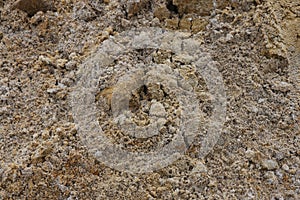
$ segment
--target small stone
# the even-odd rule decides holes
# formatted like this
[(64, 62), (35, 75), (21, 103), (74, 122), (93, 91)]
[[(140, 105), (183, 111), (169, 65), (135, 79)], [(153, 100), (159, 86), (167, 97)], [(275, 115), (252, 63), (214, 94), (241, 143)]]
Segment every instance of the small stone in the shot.
[(122, 27), (128, 27), (129, 26), (131, 22), (129, 20), (125, 19), (121, 19), (121, 23)]
[(276, 170), (275, 175), (276, 173), (277, 178), (281, 179), (282, 181), (283, 177), (283, 171), (281, 170)]
[(258, 99), (258, 103), (260, 104), (266, 101), (267, 100), (263, 98), (259, 98), (261, 99)]
[(70, 52), (69, 59), (72, 59), (73, 60), (78, 58), (77, 54), (74, 52), (72, 52), (71, 54)]
[(145, 7), (147, 2), (144, 0), (130, 0), (126, 2), (127, 12), (128, 13), (128, 17), (131, 17), (137, 14)]
[(206, 16), (210, 14), (210, 13), (213, 9), (213, 1), (199, 0), (173, 0), (173, 4), (176, 6), (177, 6), (179, 14), (184, 14), (193, 13), (198, 14), (202, 16)]
[(277, 91), (283, 92), (287, 92), (291, 90), (293, 88), (292, 84), (288, 83), (288, 82), (276, 80), (277, 81), (272, 81), (272, 89), (276, 90)]
[(229, 32), (226, 36), (226, 40), (227, 42), (231, 40), (233, 37), (234, 36), (230, 33)]
[(151, 22), (153, 26), (159, 26), (160, 24), (160, 20), (156, 17), (151, 21), (153, 22)]
[(165, 26), (168, 28), (173, 29), (177, 29), (179, 24), (179, 19), (178, 18), (175, 18), (171, 19), (166, 19), (166, 23)]
[(191, 172), (192, 176), (193, 174), (196, 175), (194, 174), (200, 175), (201, 173), (205, 173), (207, 172), (207, 168), (206, 167), (201, 161), (196, 159), (192, 159), (192, 161), (195, 165)]
[(76, 3), (73, 9), (73, 17), (76, 19), (82, 20), (87, 22), (92, 20), (96, 18), (97, 17), (97, 13), (96, 10), (91, 7), (88, 3), (82, 1), (78, 1), (80, 2)]
[(43, 62), (44, 63), (50, 65), (48, 64), (53, 65), (53, 59), (42, 55), (40, 57), (39, 55), (39, 60)]
[(289, 166), (285, 164), (283, 164), (282, 167), (283, 170), (288, 171), (289, 171)]
[(174, 127), (170, 125), (169, 127), (169, 131), (171, 134), (176, 132), (176, 128), (174, 128)]
[(160, 20), (164, 20), (169, 18), (171, 14), (169, 10), (167, 9), (165, 5), (161, 5), (157, 7), (156, 7), (154, 11), (154, 16), (158, 18)]
[(192, 31), (195, 33), (202, 31), (204, 31), (205, 30), (207, 25), (208, 25), (208, 21), (206, 19), (196, 18), (197, 19), (193, 19), (192, 24)]
[(274, 170), (278, 168), (278, 163), (276, 161), (269, 159), (263, 159), (261, 164), (264, 169), (270, 170)]
[(264, 176), (269, 183), (272, 184), (277, 183), (277, 178), (273, 171), (270, 171), (266, 172)]
[(49, 88), (51, 89), (47, 89), (47, 93), (52, 94), (56, 93), (61, 89), (57, 88)]
[(245, 157), (255, 163), (259, 163), (261, 161), (262, 157), (261, 153), (260, 152), (256, 152), (252, 150), (247, 150), (245, 153)]
[(164, 106), (161, 103), (157, 102), (156, 102), (152, 104), (150, 108), (150, 112), (149, 112), (151, 116), (163, 117), (167, 114), (166, 113)]
[(282, 160), (285, 156), (283, 152), (279, 152), (275, 154), (275, 158), (278, 160)]
[(216, 187), (218, 183), (217, 182), (216, 180), (210, 180), (209, 184), (207, 185), (210, 187)]
[(254, 151), (253, 151), (249, 149), (245, 152), (246, 158), (252, 158), (254, 155)]
[(33, 175), (33, 171), (31, 167), (26, 167), (25, 169), (21, 170), (21, 174), (24, 176), (29, 177)]
[(25, 12), (30, 16), (32, 16), (39, 11), (41, 11), (45, 12), (53, 9), (52, 4), (53, 6), (53, 2), (51, 1), (47, 2), (43, 0), (18, 0), (13, 6), (14, 9), (19, 9)]
[(183, 30), (190, 30), (192, 25), (192, 21), (191, 23), (192, 19), (190, 18), (184, 18), (180, 20), (179, 24), (179, 28)]
[(68, 70), (74, 70), (76, 68), (77, 64), (77, 62), (75, 61), (70, 61), (65, 64), (65, 68)]
[(60, 68), (64, 68), (65, 64), (69, 61), (65, 59), (57, 59), (56, 62), (56, 66)]

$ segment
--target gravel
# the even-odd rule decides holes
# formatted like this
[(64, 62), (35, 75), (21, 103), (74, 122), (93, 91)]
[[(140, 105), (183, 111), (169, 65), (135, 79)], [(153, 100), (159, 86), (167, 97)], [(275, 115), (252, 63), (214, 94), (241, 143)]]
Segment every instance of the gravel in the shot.
[[(88, 0), (37, 1), (29, 0), (0, 0), (0, 199), (293, 199), (300, 199), (300, 139), (299, 135), (300, 105), (300, 47), (299, 43), (300, 7), (299, 1), (293, 0), (277, 1), (273, 0), (211, 1), (144, 0), (132, 1), (106, 0), (102, 1)], [(131, 173), (114, 168), (101, 161), (101, 151), (97, 151), (99, 134), (88, 134), (87, 138), (81, 137), (84, 127), (80, 127), (75, 119), (71, 95), (87, 70), (93, 64), (98, 67), (100, 76), (92, 80), (98, 83), (91, 103), (98, 111), (90, 114), (96, 116), (97, 126), (102, 128), (102, 134), (126, 151), (150, 153), (169, 144), (181, 133), (182, 146), (177, 146), (178, 151), (188, 147), (183, 156), (166, 166), (147, 173)], [(132, 127), (145, 126), (159, 132), (151, 133), (124, 131), (118, 127), (112, 110), (122, 110), (122, 105), (114, 106), (116, 86), (122, 79), (142, 66), (147, 70), (157, 66), (158, 71), (149, 75), (154, 80), (162, 79), (161, 84), (145, 82), (132, 92), (127, 107), (131, 116), (118, 117), (119, 121), (126, 122)], [(226, 113), (223, 127), (207, 140), (210, 127), (206, 124), (218, 125), (223, 115), (215, 116), (216, 108), (221, 108), (217, 96), (209, 86), (208, 74), (198, 73), (194, 57), (199, 58), (199, 63), (207, 63), (203, 69), (215, 68), (221, 76), (216, 76), (211, 83), (223, 82), (226, 95)], [(137, 27), (146, 30), (159, 30), (155, 38), (136, 37), (133, 43), (128, 43)], [(175, 35), (165, 39), (159, 49), (144, 44), (149, 44), (170, 32)], [(186, 95), (179, 99), (175, 90), (169, 89), (173, 85), (182, 87)], [(196, 128), (198, 134), (190, 146), (189, 135)], [(136, 49), (122, 49), (121, 45), (132, 44)], [(128, 88), (118, 85), (117, 90), (125, 94)], [(95, 136), (90, 142), (96, 149), (91, 149), (87, 142), (90, 135)], [(214, 147), (206, 153), (202, 148), (210, 145)], [(112, 46), (104, 46), (119, 41), (110, 52)], [(129, 81), (128, 87), (134, 88), (135, 83)], [(185, 97), (190, 97), (193, 101), (187, 103)], [(187, 122), (188, 126), (181, 128), (182, 122)], [(185, 81), (175, 81), (175, 76)], [(103, 57), (97, 57), (101, 51)]]

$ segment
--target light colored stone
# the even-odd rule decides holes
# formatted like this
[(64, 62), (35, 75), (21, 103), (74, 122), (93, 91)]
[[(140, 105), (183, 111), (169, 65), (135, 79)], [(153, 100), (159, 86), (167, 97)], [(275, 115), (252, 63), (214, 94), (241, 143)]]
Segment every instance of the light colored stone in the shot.
[(278, 168), (278, 163), (276, 161), (269, 159), (266, 159), (262, 160), (261, 164), (264, 169), (270, 170), (274, 170)]
[(47, 91), (49, 94), (53, 94), (58, 92), (60, 89), (58, 88), (51, 88), (47, 89)]
[(271, 184), (274, 184), (278, 182), (277, 179), (277, 178), (273, 171), (267, 171), (264, 176), (267, 181)]
[(157, 102), (156, 102), (152, 103), (152, 104), (150, 108), (150, 116), (153, 116), (162, 117), (166, 116), (166, 112), (164, 107), (161, 103)]
[(288, 171), (289, 171), (289, 166), (285, 164), (283, 164), (282, 167), (283, 170)]
[(292, 84), (289, 83), (284, 81), (274, 80), (276, 81), (272, 81), (272, 89), (279, 91), (284, 92), (290, 91), (293, 87)]

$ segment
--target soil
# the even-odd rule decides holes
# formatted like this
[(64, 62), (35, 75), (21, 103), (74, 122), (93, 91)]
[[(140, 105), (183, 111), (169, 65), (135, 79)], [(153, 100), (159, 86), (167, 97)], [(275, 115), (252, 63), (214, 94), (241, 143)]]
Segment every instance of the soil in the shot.
[[(59, 1), (11, 0), (0, 0), (0, 199), (210, 199), (300, 199), (300, 2), (296, 0), (269, 0), (213, 1), (141, 0), (130, 1), (110, 0), (63, 0)], [(129, 125), (147, 126), (155, 121), (160, 125), (159, 134), (143, 139), (141, 131), (130, 136), (119, 130), (113, 119), (113, 110), (122, 109), (113, 104), (115, 87), (121, 77), (142, 65), (155, 65), (162, 69), (173, 70), (170, 76), (180, 76), (192, 86), (202, 118), (201, 133), (190, 145), (184, 156), (169, 165), (148, 173), (132, 173), (116, 169), (101, 162), (84, 141), (74, 115), (69, 97), (80, 81), (82, 71), (88, 70), (88, 64), (106, 63), (105, 59), (93, 60), (102, 50), (106, 42), (116, 38), (127, 39), (121, 34), (139, 28), (152, 28), (172, 32), (179, 32), (200, 44), (203, 51), (208, 54), (222, 76), (226, 94), (226, 118), (212, 150), (199, 157), (207, 128), (204, 124), (213, 116), (214, 107), (204, 77), (197, 73), (189, 57), (179, 56), (168, 50), (143, 48), (125, 53), (101, 69), (101, 75), (97, 80), (98, 85), (94, 103), (97, 108), (97, 120), (105, 135), (128, 150), (149, 152), (170, 143), (180, 128), (181, 106), (174, 91), (170, 90), (162, 84), (151, 83), (137, 87), (129, 101), (129, 110), (135, 115), (130, 118)], [(169, 75), (159, 74), (153, 75), (168, 80)]]

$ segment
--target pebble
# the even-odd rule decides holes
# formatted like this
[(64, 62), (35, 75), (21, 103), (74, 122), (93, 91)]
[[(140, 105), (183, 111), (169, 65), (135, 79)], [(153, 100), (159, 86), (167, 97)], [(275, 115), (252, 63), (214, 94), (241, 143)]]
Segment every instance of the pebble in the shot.
[(261, 99), (258, 99), (258, 103), (260, 104), (266, 101), (267, 100), (263, 98), (259, 98)]
[(285, 164), (284, 165), (283, 163), (282, 168), (284, 171), (289, 171), (289, 166)]
[(59, 88), (49, 88), (51, 89), (47, 89), (47, 91), (49, 94), (53, 94), (58, 92), (59, 90)]
[(40, 57), (39, 55), (39, 60), (46, 64), (53, 64), (53, 59), (50, 58), (42, 55)]
[(226, 36), (225, 41), (226, 39), (226, 43), (227, 42), (233, 39), (233, 35), (230, 33), (229, 32)]
[(292, 84), (289, 83), (284, 81), (273, 81), (272, 84), (272, 89), (282, 92), (286, 92), (291, 90), (293, 88)]
[(270, 170), (274, 170), (278, 168), (278, 163), (276, 161), (269, 159), (263, 159), (261, 164), (264, 169)]
[(273, 184), (277, 182), (277, 178), (273, 171), (270, 171), (266, 172), (264, 176), (270, 184)]
[(164, 117), (166, 114), (166, 112), (163, 105), (162, 104), (158, 102), (155, 102), (151, 105), (150, 110), (150, 115), (153, 116)]
[(18, 0), (13, 6), (14, 9), (19, 9), (25, 12), (30, 16), (32, 16), (39, 11), (41, 11), (45, 12), (49, 10), (52, 10), (53, 8), (51, 5), (51, 1), (47, 2), (42, 0)]
[(275, 154), (275, 158), (278, 160), (282, 160), (285, 156), (283, 152), (279, 152)]
[(262, 157), (261, 153), (257, 151), (254, 151), (249, 149), (249, 151), (248, 149), (245, 153), (245, 157), (255, 163), (259, 163), (261, 161)]

